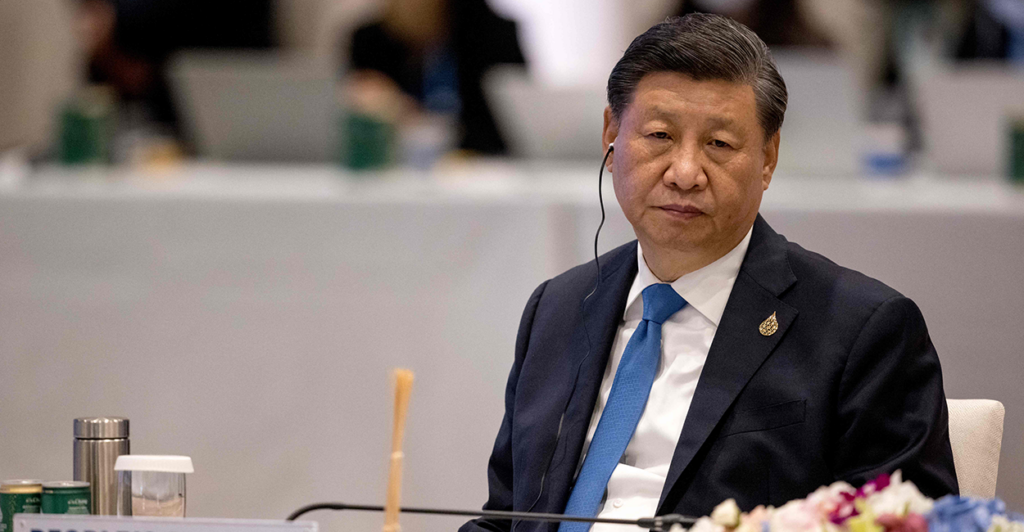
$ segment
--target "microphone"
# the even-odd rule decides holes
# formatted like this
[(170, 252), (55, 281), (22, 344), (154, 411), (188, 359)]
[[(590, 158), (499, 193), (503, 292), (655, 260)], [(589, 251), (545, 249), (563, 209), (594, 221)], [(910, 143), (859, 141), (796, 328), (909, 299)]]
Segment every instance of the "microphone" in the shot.
[[(689, 528), (696, 522), (696, 518), (673, 514), (635, 520), (573, 516), (561, 514), (487, 510), (462, 510), (427, 508), (403, 507), (399, 511), (406, 513), (459, 516), (482, 517), (510, 520), (551, 522), (576, 522), (632, 525), (658, 532), (668, 532), (671, 526), (678, 524), (685, 528)], [(336, 503), (316, 503), (300, 508), (287, 517), (286, 521), (293, 521), (306, 513), (318, 510), (347, 510), (384, 512), (384, 506)]]

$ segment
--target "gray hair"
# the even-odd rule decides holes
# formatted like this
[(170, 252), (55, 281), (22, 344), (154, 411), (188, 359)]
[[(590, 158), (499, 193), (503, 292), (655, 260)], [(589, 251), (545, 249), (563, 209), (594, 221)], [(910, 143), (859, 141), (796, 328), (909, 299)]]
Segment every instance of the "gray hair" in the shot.
[(767, 140), (781, 128), (788, 99), (786, 87), (768, 48), (756, 34), (744, 25), (724, 16), (700, 13), (695, 13), (680, 17), (671, 17), (651, 28), (633, 40), (610, 74), (607, 87), (608, 101), (615, 119), (619, 120), (632, 99), (637, 85), (645, 75), (657, 72), (676, 72), (684, 74), (698, 81), (719, 80), (743, 83), (751, 86), (754, 92), (758, 119)]

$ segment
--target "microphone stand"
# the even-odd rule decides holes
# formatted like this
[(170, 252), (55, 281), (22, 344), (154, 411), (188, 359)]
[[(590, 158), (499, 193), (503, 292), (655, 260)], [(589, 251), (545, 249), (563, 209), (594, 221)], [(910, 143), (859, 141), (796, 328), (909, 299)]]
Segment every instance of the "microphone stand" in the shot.
[[(696, 522), (696, 518), (673, 514), (633, 520), (574, 516), (561, 514), (506, 511), (488, 510), (461, 510), (426, 508), (402, 507), (399, 511), (406, 513), (478, 517), (487, 517), (499, 519), (550, 522), (576, 522), (633, 525), (656, 532), (668, 532), (673, 525), (678, 524), (687, 529)], [(300, 508), (287, 517), (286, 521), (293, 521), (305, 513), (320, 510), (349, 510), (383, 512), (383, 506), (369, 505), (359, 505), (340, 503), (316, 503)]]

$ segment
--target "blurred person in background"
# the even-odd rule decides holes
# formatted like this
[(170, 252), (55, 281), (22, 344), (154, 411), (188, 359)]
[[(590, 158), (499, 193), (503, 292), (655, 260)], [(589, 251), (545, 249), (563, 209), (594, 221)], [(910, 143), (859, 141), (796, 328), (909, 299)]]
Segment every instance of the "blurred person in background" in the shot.
[(863, 99), (864, 121), (870, 124), (885, 124), (899, 129), (903, 151), (918, 152), (924, 144), (918, 105), (912, 86), (913, 69), (922, 62), (942, 62), (951, 60), (1002, 59), (1009, 61), (1024, 61), (1024, 0), (682, 0), (679, 13), (708, 12), (729, 16), (747, 25), (770, 46), (813, 46), (833, 48), (855, 72)]
[(798, 0), (812, 17), (818, 20), (838, 45), (838, 49), (857, 71), (866, 104), (867, 122), (900, 124), (906, 135), (906, 150), (912, 153), (921, 151), (926, 141), (922, 129), (919, 95), (915, 91), (915, 83), (927, 83), (922, 73), (935, 66), (957, 61), (980, 59), (1003, 59), (1009, 61), (1024, 61), (1024, 0)]
[(805, 7), (801, 5), (807, 3), (797, 0), (683, 0), (677, 14), (682, 15), (698, 12), (714, 13), (728, 16), (750, 28), (769, 46), (779, 45), (788, 46), (816, 46), (825, 47), (830, 44), (830, 40), (821, 28), (817, 27), (804, 11)]
[(164, 70), (168, 59), (177, 51), (196, 48), (219, 49), (265, 49), (273, 46), (273, 0), (80, 0), (76, 24), (76, 30), (87, 61), (88, 82), (109, 85), (127, 111), (119, 128), (138, 126), (140, 122), (159, 129), (164, 129), (181, 139), (178, 116), (173, 104)]
[(1024, 65), (1024, 0), (978, 0), (967, 3), (961, 17), (961, 32), (955, 48), (954, 56), (960, 60), (981, 59), (1001, 59)]
[(352, 89), (358, 98), (366, 98), (365, 93), (401, 93), (412, 113), (420, 112), (457, 117), (456, 141), (459, 148), (485, 154), (504, 154), (506, 148), (484, 96), (480, 80), (490, 67), (500, 64), (525, 64), (517, 35), (516, 24), (499, 16), (482, 0), (387, 0), (382, 18), (355, 30), (351, 42)]

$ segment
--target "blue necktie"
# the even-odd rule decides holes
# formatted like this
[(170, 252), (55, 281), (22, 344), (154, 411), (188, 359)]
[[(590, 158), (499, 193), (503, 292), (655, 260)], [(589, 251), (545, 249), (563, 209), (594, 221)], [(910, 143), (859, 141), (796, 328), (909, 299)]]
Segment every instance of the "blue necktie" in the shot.
[[(582, 467), (564, 512), (568, 515), (592, 517), (596, 516), (608, 482), (614, 469), (619, 462), (636, 428), (647, 401), (660, 359), (663, 322), (686, 305), (686, 301), (668, 284), (654, 284), (642, 290), (643, 318), (627, 344), (617, 368), (609, 396)], [(558, 532), (586, 532), (591, 526), (587, 523), (562, 522)]]

